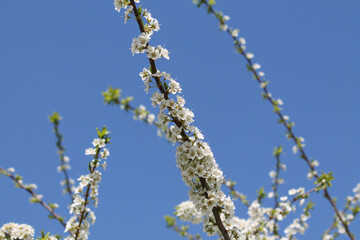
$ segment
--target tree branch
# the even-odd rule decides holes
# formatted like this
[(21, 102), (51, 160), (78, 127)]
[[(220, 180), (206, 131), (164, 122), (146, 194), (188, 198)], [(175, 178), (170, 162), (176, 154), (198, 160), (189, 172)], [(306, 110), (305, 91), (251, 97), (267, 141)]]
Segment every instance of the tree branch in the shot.
[[(272, 99), (270, 92), (269, 92), (265, 83), (261, 78), (254, 67), (251, 58), (249, 58), (244, 50), (242, 45), (237, 38), (233, 36), (231, 31), (228, 28), (226, 31), (231, 37), (234, 41), (235, 46), (240, 54), (244, 57), (248, 67), (249, 71), (251, 71), (254, 77), (260, 85), (263, 91), (263, 97), (268, 100), (275, 110), (275, 114), (278, 116), (280, 124), (281, 122), (288, 132), (288, 137), (293, 140), (296, 145), (299, 149), (300, 153), (300, 157), (304, 160), (313, 173), (315, 169), (299, 141), (299, 139), (294, 133), (292, 129), (292, 125), (287, 123), (287, 121), (284, 117), (280, 110), (276, 101)], [(355, 240), (355, 238), (350, 231), (348, 225), (345, 221), (340, 214), (338, 209), (329, 192), (327, 188), (323, 188), (324, 196), (329, 202), (336, 214), (339, 219), (344, 227), (347, 234), (351, 240)], [(200, 3), (206, 5), (208, 13), (213, 14), (217, 19), (217, 13), (209, 3), (205, 0), (200, 0)], [(314, 177), (319, 178), (318, 174), (314, 173)]]
[(0, 167), (0, 173), (10, 178), (11, 179), (15, 182), (17, 186), (28, 192), (33, 198), (49, 212), (53, 218), (57, 220), (63, 227), (66, 227), (66, 225), (62, 217), (56, 214), (53, 208), (52, 208), (44, 202), (42, 201), (41, 197), (36, 194), (31, 187), (29, 187), (25, 186), (19, 178), (15, 176), (11, 173), (10, 172), (5, 170), (4, 168)]
[[(230, 237), (223, 224), (220, 217), (220, 211), (218, 207), (214, 207), (212, 210), (213, 213), (215, 218), (216, 224), (221, 233), (225, 240), (230, 240)], [(130, 2), (133, 8), (133, 12), (136, 18), (141, 33), (144, 33), (145, 31), (144, 25), (140, 15), (139, 16), (138, 11), (135, 3), (134, 0), (130, 0)], [(189, 137), (186, 134), (182, 125), (181, 121), (176, 117), (172, 117), (173, 122), (181, 129), (181, 133), (180, 133), (184, 142), (189, 141)], [(166, 100), (169, 100), (168, 92), (165, 90), (161, 82), (159, 77), (154, 77), (155, 80), (158, 88), (163, 95)], [(151, 71), (153, 75), (157, 72), (157, 68), (154, 60), (150, 58), (148, 58), (151, 67)], [(208, 187), (206, 182), (204, 178), (200, 177), (199, 177), (201, 184), (204, 189), (208, 190)], [(208, 200), (208, 195), (206, 191), (205, 196)]]

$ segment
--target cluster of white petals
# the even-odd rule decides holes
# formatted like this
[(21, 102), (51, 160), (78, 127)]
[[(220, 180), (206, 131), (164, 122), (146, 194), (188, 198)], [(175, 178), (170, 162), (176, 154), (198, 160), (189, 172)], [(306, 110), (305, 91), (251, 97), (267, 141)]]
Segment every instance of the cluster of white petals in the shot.
[(190, 222), (194, 224), (197, 224), (202, 222), (202, 216), (200, 212), (198, 211), (192, 201), (184, 201), (176, 207), (176, 211), (175, 214), (180, 220)]
[(12, 223), (8, 223), (3, 225), (0, 229), (0, 240), (33, 240), (33, 237), (35, 233), (33, 227), (29, 225), (23, 224)]
[[(68, 156), (64, 155), (62, 158), (61, 164), (57, 167), (57, 171), (60, 172), (67, 171), (71, 169), (71, 167), (69, 163), (70, 162), (70, 158)], [(69, 192), (69, 191), (73, 191), (73, 186), (75, 182), (74, 181), (72, 178), (68, 178), (61, 181), (60, 184), (61, 186), (65, 186), (62, 193), (65, 194)], [(69, 189), (68, 190), (68, 185), (71, 188)], [(62, 153), (61, 151), (60, 154)]]
[[(248, 207), (248, 218), (241, 218), (234, 216), (231, 220), (231, 227), (239, 230), (243, 235), (248, 237), (245, 239), (254, 240), (263, 239), (270, 240), (274, 240), (278, 239), (281, 240), (296, 239), (295, 234), (304, 234), (308, 226), (307, 221), (310, 217), (310, 213), (304, 208), (304, 213), (301, 214), (299, 218), (295, 218), (283, 231), (284, 235), (278, 233), (279, 226), (277, 222), (285, 219), (289, 213), (294, 212), (296, 209), (288, 199), (288, 196), (282, 196), (280, 199), (279, 205), (276, 209), (263, 207), (257, 200), (253, 201)], [(176, 207), (175, 215), (181, 220), (190, 222), (194, 224), (200, 222), (203, 215), (198, 211), (193, 203), (189, 201), (184, 201)], [(306, 198), (305, 189), (301, 187), (300, 188), (289, 190), (289, 195), (292, 196), (296, 195), (300, 200), (300, 206), (302, 206)]]
[(353, 205), (360, 203), (360, 184), (359, 182), (353, 190), (354, 195), (353, 197), (349, 196), (348, 199), (351, 203)]
[(60, 172), (64, 171), (65, 170), (70, 170), (71, 168), (72, 167), (68, 164), (70, 160), (71, 159), (67, 156), (64, 156), (63, 159), (64, 163), (63, 163), (57, 167), (57, 171)]
[(225, 14), (224, 16), (222, 12), (218, 12), (217, 15), (217, 16), (219, 20), (219, 27), (221, 31), (226, 31), (230, 28), (229, 27), (226, 22), (230, 20), (230, 17), (226, 15)]
[[(80, 176), (77, 180), (79, 181), (79, 185), (74, 188), (73, 195), (73, 201), (70, 207), (70, 212), (73, 216), (69, 219), (66, 225), (65, 232), (71, 232), (75, 233), (78, 231), (77, 239), (82, 240), (88, 239), (90, 223), (94, 224), (96, 219), (94, 212), (90, 208), (86, 207), (90, 199), (94, 204), (96, 208), (98, 204), (98, 194), (99, 184), (101, 180), (101, 172), (95, 169), (100, 166), (100, 158), (106, 159), (110, 155), (109, 150), (105, 148), (106, 143), (105, 139), (97, 138), (92, 141), (93, 148), (89, 148), (85, 150), (85, 155), (92, 155), (95, 159), (91, 161), (90, 165), (92, 169), (89, 174)], [(76, 236), (69, 236), (64, 239), (67, 240), (74, 240)], [(106, 163), (105, 160), (101, 166), (105, 169), (106, 167)]]
[(140, 120), (144, 121), (149, 124), (151, 125), (154, 124), (155, 118), (156, 118), (154, 114), (148, 112), (145, 106), (144, 105), (140, 105), (139, 107), (134, 110), (134, 114), (133, 119), (136, 120)]
[(166, 128), (162, 127), (156, 120), (156, 116), (152, 113), (149, 112), (144, 105), (139, 105), (138, 107), (133, 110), (133, 119), (136, 120), (144, 121), (146, 123), (151, 125), (155, 125), (157, 128), (157, 135), (160, 137), (162, 137), (164, 132), (166, 131)]
[[(235, 208), (232, 200), (223, 193), (220, 188), (224, 180), (222, 171), (218, 167), (216, 163), (211, 150), (207, 143), (197, 139), (193, 139), (193, 142), (185, 142), (178, 146), (176, 151), (177, 159), (177, 166), (180, 168), (183, 179), (186, 185), (191, 187), (189, 194), (190, 200), (195, 204), (196, 208), (204, 217), (204, 230), (210, 235), (214, 235), (217, 233), (217, 229), (212, 211), (215, 206), (221, 209), (221, 218), (227, 230), (231, 231), (233, 236), (240, 236), (240, 234), (233, 224), (231, 219), (233, 218)], [(204, 189), (201, 181), (205, 181), (208, 189)]]
[[(236, 217), (233, 218), (233, 221), (243, 234), (248, 235), (249, 240), (265, 239), (270, 240), (281, 239), (279, 240), (295, 239), (294, 235), (299, 233), (303, 234), (308, 226), (306, 222), (309, 217), (310, 217), (309, 213), (301, 214), (301, 218), (295, 218), (291, 224), (285, 228), (284, 232), (285, 236), (281, 237), (277, 234), (275, 230), (280, 229), (276, 221), (281, 221), (291, 212), (295, 211), (295, 207), (290, 205), (291, 203), (286, 196), (280, 198), (279, 207), (274, 209), (262, 207), (258, 201), (253, 201), (248, 209), (248, 213), (249, 217), (247, 219), (243, 219)], [(270, 215), (272, 217), (269, 219)], [(302, 192), (301, 190), (298, 192)], [(264, 225), (262, 224), (267, 223)]]
[(306, 221), (308, 217), (303, 214), (302, 214), (300, 218), (298, 218), (294, 219), (292, 223), (284, 230), (284, 232), (286, 235), (287, 236), (283, 239), (291, 239), (291, 237), (299, 233), (303, 235), (308, 227), (308, 223), (307, 225)]
[(244, 235), (248, 235), (247, 239), (251, 240), (264, 239), (279, 239), (278, 236), (274, 235), (273, 234), (275, 228), (278, 228), (276, 222), (273, 220), (268, 221), (266, 225), (259, 232), (259, 227), (266, 221), (267, 217), (271, 210), (271, 208), (266, 208), (262, 207), (258, 201), (253, 201), (249, 207), (247, 212), (249, 217), (247, 219), (243, 219), (236, 217), (233, 218), (233, 222), (240, 230)]
[[(69, 181), (69, 185), (71, 186), (71, 191), (72, 191), (74, 190), (74, 186), (72, 186), (76, 183), (75, 182), (72, 178), (69, 178), (69, 180), (65, 179), (60, 182), (61, 187), (62, 186), (66, 186)], [(63, 189), (62, 193), (64, 194), (68, 193), (67, 189), (65, 189), (67, 188)]]
[(325, 234), (322, 236), (322, 240), (334, 240), (335, 239), (333, 235), (329, 234)]
[[(304, 144), (305, 139), (302, 137), (297, 138), (298, 140), (298, 144), (293, 146), (292, 149), (293, 153), (296, 154), (299, 150), (300, 147), (303, 148), (305, 147), (305, 142)], [(320, 164), (317, 164), (317, 165), (318, 166)], [(319, 163), (317, 161), (315, 162)]]
[[(151, 69), (144, 68), (140, 76), (145, 85), (146, 93), (152, 87), (157, 87), (167, 94), (158, 91), (154, 92), (151, 98), (153, 108), (158, 106), (160, 110), (157, 119), (160, 128), (165, 129), (165, 135), (168, 140), (174, 144), (179, 143), (176, 153), (177, 161), (177, 165), (180, 169), (185, 184), (191, 187), (189, 191), (189, 196), (197, 211), (203, 215), (203, 227), (208, 235), (214, 235), (219, 232), (214, 215), (213, 210), (216, 207), (222, 221), (231, 239), (240, 239), (240, 233), (238, 228), (236, 228), (232, 221), (235, 207), (230, 197), (227, 197), (220, 188), (224, 180), (222, 172), (216, 163), (211, 150), (206, 142), (201, 141), (204, 137), (199, 129), (191, 125), (194, 120), (194, 113), (189, 109), (185, 107), (185, 99), (177, 94), (181, 93), (182, 89), (179, 83), (171, 77), (169, 73), (158, 71), (154, 73)], [(157, 20), (152, 17), (148, 11), (145, 9), (138, 14), (145, 19), (144, 32), (134, 39), (131, 45), (131, 50), (133, 54), (138, 53), (146, 53), (148, 58), (154, 61), (162, 57), (169, 60), (169, 51), (159, 45), (155, 47), (150, 45), (149, 41), (153, 32), (159, 30), (159, 25)], [(121, 1), (122, 5), (115, 1), (115, 8), (121, 7), (126, 8), (131, 4), (127, 1)], [(162, 86), (158, 86), (160, 81)], [(170, 98), (171, 94), (175, 97)]]
[[(130, 4), (130, 1), (128, 0), (114, 0), (114, 4), (115, 8), (116, 11), (120, 12), (122, 8), (127, 9), (127, 8)], [(139, 3), (139, 0), (135, 0), (136, 3)]]
[[(266, 214), (270, 212), (271, 208), (266, 208), (262, 207), (258, 201), (253, 201), (249, 207), (248, 212), (249, 218), (245, 220), (247, 221), (242, 221), (243, 225), (240, 225), (243, 232), (248, 233), (254, 233), (257, 229), (259, 225), (260, 224), (266, 220)], [(268, 226), (274, 223), (272, 221)]]

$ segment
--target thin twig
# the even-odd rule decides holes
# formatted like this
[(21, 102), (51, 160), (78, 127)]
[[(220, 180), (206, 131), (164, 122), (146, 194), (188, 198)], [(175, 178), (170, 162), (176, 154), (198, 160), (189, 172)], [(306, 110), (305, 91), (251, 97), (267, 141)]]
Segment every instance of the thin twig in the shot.
[(30, 187), (26, 187), (18, 178), (11, 173), (0, 167), (0, 173), (8, 177), (14, 181), (18, 187), (22, 188), (22, 189), (27, 191), (31, 196), (37, 200), (35, 201), (41, 204), (51, 215), (54, 219), (55, 219), (64, 227), (66, 227), (66, 225), (62, 217), (61, 217), (55, 213), (54, 209), (49, 206), (49, 205), (42, 201), (42, 198), (37, 195)]
[[(274, 181), (272, 188), (274, 192), (274, 209), (276, 209), (279, 205), (279, 199), (278, 188), (280, 183), (279, 182), (279, 177), (281, 165), (280, 157), (281, 151), (279, 152), (277, 152), (274, 154), (276, 159), (276, 173)], [(281, 236), (279, 234), (277, 225), (278, 219), (275, 219), (274, 232), (277, 236)], [(279, 148), (283, 149), (280, 147), (273, 151), (278, 151)]]
[(66, 191), (69, 195), (71, 203), (73, 202), (73, 197), (71, 189), (70, 180), (69, 175), (65, 166), (67, 165), (64, 158), (66, 156), (64, 155), (65, 149), (62, 144), (63, 137), (61, 133), (60, 135), (59, 128), (59, 120), (55, 119), (57, 120), (52, 121), (54, 126), (54, 130), (57, 141), (56, 140), (56, 145), (58, 149), (58, 152), (61, 163), (61, 169), (64, 174), (66, 187), (65, 189)]

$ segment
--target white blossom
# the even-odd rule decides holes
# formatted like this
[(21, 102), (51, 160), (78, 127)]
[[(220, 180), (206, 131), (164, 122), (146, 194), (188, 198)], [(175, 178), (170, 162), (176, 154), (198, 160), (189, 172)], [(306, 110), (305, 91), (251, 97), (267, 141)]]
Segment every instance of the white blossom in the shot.
[(197, 224), (201, 222), (202, 221), (202, 217), (201, 213), (197, 211), (194, 204), (190, 201), (184, 201), (176, 207), (176, 211), (175, 214), (180, 220), (190, 222), (194, 224)]
[(249, 59), (252, 59), (254, 56), (254, 54), (252, 53), (246, 53), (246, 57)]
[(261, 65), (257, 63), (254, 63), (252, 66), (253, 69), (256, 70), (260, 69), (261, 67)]
[(33, 237), (35, 233), (33, 227), (29, 225), (25, 224), (9, 223), (5, 224), (0, 228), (0, 239), (2, 240), (9, 239), (4, 237), (7, 235), (11, 237), (9, 238), (12, 240), (33, 240)]
[(290, 189), (288, 192), (289, 195), (295, 195), (297, 193), (296, 189)]

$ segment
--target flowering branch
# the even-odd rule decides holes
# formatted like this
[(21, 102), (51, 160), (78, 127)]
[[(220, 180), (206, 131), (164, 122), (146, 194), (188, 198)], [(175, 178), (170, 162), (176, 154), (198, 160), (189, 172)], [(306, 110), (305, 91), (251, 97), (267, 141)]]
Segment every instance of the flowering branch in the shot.
[[(156, 126), (158, 129), (158, 133), (159, 137), (164, 131), (165, 133), (169, 131), (169, 128), (161, 125), (158, 121), (154, 121), (153, 114), (148, 111), (142, 104), (137, 108), (133, 107), (130, 103), (133, 99), (133, 97), (127, 97), (120, 99), (121, 95), (121, 89), (117, 88), (112, 88), (110, 85), (107, 90), (101, 93), (104, 97), (104, 102), (109, 105), (119, 105), (121, 109), (125, 110), (127, 113), (130, 109), (134, 114), (134, 119), (139, 119), (144, 121), (145, 123)], [(238, 192), (235, 188), (236, 182), (232, 181), (228, 179), (223, 181), (223, 185), (229, 188), (231, 194), (235, 199), (239, 199), (245, 206), (249, 207), (250, 205), (248, 201), (246, 200), (247, 196), (242, 193)]]
[(101, 93), (104, 97), (104, 103), (108, 104), (109, 105), (116, 105), (121, 106), (119, 107), (127, 112), (129, 111), (129, 110), (133, 112), (134, 116), (132, 117), (136, 120), (141, 120), (147, 124), (156, 126), (158, 130), (158, 134), (160, 137), (164, 131), (168, 130), (168, 129), (161, 126), (158, 121), (155, 121), (155, 115), (147, 110), (145, 106), (141, 105), (140, 104), (138, 108), (133, 107), (130, 103), (135, 98), (131, 97), (127, 97), (120, 99), (121, 95), (120, 96), (121, 90), (122, 89), (116, 88), (112, 88), (110, 85), (107, 90)]
[[(72, 236), (65, 238), (68, 240), (83, 240), (88, 239), (90, 224), (89, 220), (94, 224), (96, 218), (94, 212), (88, 208), (88, 204), (92, 201), (97, 208), (98, 202), (98, 190), (101, 179), (101, 172), (95, 169), (100, 166), (100, 158), (107, 159), (110, 153), (105, 147), (110, 141), (109, 133), (105, 126), (101, 130), (97, 129), (98, 135), (99, 138), (94, 139), (92, 143), (94, 148), (87, 148), (84, 155), (91, 155), (94, 159), (89, 164), (89, 174), (81, 176), (78, 180), (80, 182), (79, 186), (74, 189), (73, 202), (70, 208), (70, 214), (75, 215), (67, 221), (65, 232), (70, 232)], [(101, 165), (105, 170), (106, 166), (106, 161)], [(80, 192), (83, 194), (84, 198), (80, 196)], [(86, 189), (84, 194), (84, 188)]]
[(69, 173), (66, 171), (70, 169), (70, 165), (68, 164), (70, 160), (69, 157), (64, 154), (65, 150), (65, 149), (62, 144), (63, 137), (61, 133), (60, 135), (59, 129), (59, 125), (62, 118), (57, 112), (54, 112), (50, 117), (49, 115), (49, 120), (52, 124), (53, 122), (54, 131), (57, 141), (56, 140), (56, 145), (58, 149), (58, 153), (60, 160), (61, 164), (58, 168), (59, 173), (61, 170), (64, 174), (65, 180), (61, 182), (61, 185), (65, 185), (66, 186), (63, 193), (65, 194), (68, 193), (70, 198), (71, 202), (73, 201), (72, 190), (72, 186), (74, 183), (73, 179), (69, 178)]
[(49, 204), (49, 205), (42, 201), (42, 195), (38, 195), (33, 191), (38, 187), (34, 184), (24, 184), (21, 176), (17, 175), (14, 176), (12, 173), (15, 171), (12, 167), (7, 170), (3, 169), (5, 168), (0, 167), (0, 174), (1, 174), (8, 177), (13, 180), (16, 186), (28, 192), (32, 197), (30, 200), (33, 203), (38, 203), (42, 206), (50, 213), (49, 218), (53, 218), (57, 220), (61, 225), (66, 226), (63, 218), (55, 213), (54, 209), (58, 207), (58, 205), (56, 204)]
[[(253, 75), (254, 79), (256, 79), (260, 86), (263, 91), (262, 95), (264, 99), (268, 100), (273, 107), (275, 113), (279, 119), (279, 123), (283, 124), (287, 131), (287, 138), (293, 140), (295, 144), (294, 149), (293, 147), (294, 152), (300, 151), (300, 156), (306, 163), (309, 167), (313, 176), (318, 180), (322, 177), (318, 175), (315, 169), (315, 167), (310, 160), (304, 150), (303, 138), (298, 137), (294, 134), (293, 129), (294, 123), (289, 121), (289, 117), (282, 114), (280, 106), (284, 103), (279, 99), (274, 99), (268, 89), (267, 86), (269, 82), (264, 79), (264, 73), (258, 70), (262, 67), (257, 63), (253, 63), (252, 59), (254, 56), (254, 54), (245, 51), (246, 47), (245, 46), (246, 42), (244, 38), (237, 39), (239, 31), (238, 29), (233, 29), (229, 28), (226, 22), (230, 18), (227, 16), (223, 16), (223, 14), (214, 10), (212, 6), (216, 3), (212, 0), (199, 0), (196, 2), (199, 8), (203, 3), (206, 7), (208, 12), (212, 14), (219, 20), (220, 24), (220, 29), (227, 32), (230, 35), (234, 42), (235, 47), (240, 54), (244, 57), (247, 64), (247, 68)], [(324, 196), (330, 203), (337, 216), (345, 229), (346, 232), (350, 239), (355, 240), (355, 238), (350, 231), (348, 225), (345, 220), (340, 214), (338, 209), (334, 201), (326, 187), (323, 188)]]
[[(194, 202), (196, 206), (205, 215), (204, 226), (204, 230), (210, 235), (214, 235), (218, 230), (225, 240), (231, 240), (228, 229), (233, 238), (239, 239), (241, 233), (232, 224), (232, 218), (234, 214), (234, 205), (230, 198), (226, 198), (225, 194), (220, 190), (223, 180), (223, 176), (214, 159), (209, 146), (200, 140), (204, 138), (199, 129), (189, 124), (193, 122), (194, 113), (184, 107), (186, 101), (181, 97), (177, 95), (177, 100), (170, 99), (169, 94), (175, 94), (181, 92), (180, 84), (170, 77), (170, 74), (158, 71), (154, 61), (162, 57), (169, 59), (169, 54), (168, 50), (160, 46), (153, 47), (148, 43), (154, 31), (160, 30), (158, 21), (151, 16), (150, 12), (145, 9), (137, 8), (134, 0), (114, 0), (115, 9), (120, 12), (122, 8), (128, 9), (125, 12), (125, 24), (131, 13), (134, 15), (141, 33), (137, 38), (133, 39), (131, 49), (133, 54), (138, 53), (146, 53), (150, 64), (149, 70), (144, 68), (140, 75), (145, 84), (145, 91), (148, 91), (151, 87), (155, 87), (161, 92), (155, 92), (151, 100), (154, 107), (159, 105), (160, 109), (158, 120), (162, 125), (167, 126), (169, 122), (174, 122), (166, 136), (172, 143), (181, 143), (177, 148), (177, 162), (182, 174), (184, 182), (192, 188), (189, 192), (190, 199)], [(147, 20), (146, 24), (143, 23), (142, 16)], [(168, 113), (163, 112), (168, 109)]]
[[(294, 194), (299, 193), (298, 195), (293, 197), (292, 201), (287, 201), (287, 197), (282, 197), (279, 199), (283, 202), (278, 203), (281, 208), (274, 208), (269, 215), (269, 216), (266, 221), (263, 222), (254, 232), (254, 233), (250, 235), (255, 235), (261, 231), (272, 219), (282, 220), (284, 216), (285, 216), (291, 212), (294, 209), (290, 206), (297, 201), (301, 199), (300, 204), (301, 206), (307, 197), (308, 198), (311, 193), (316, 191), (317, 192), (320, 190), (325, 183), (325, 181), (323, 182), (318, 184), (312, 189), (306, 192), (304, 192), (303, 188), (299, 188), (298, 190), (293, 189), (289, 190), (289, 195), (296, 195)], [(314, 206), (311, 202), (307, 207), (306, 210), (308, 211)], [(249, 236), (247, 236), (247, 240), (248, 238)]]

